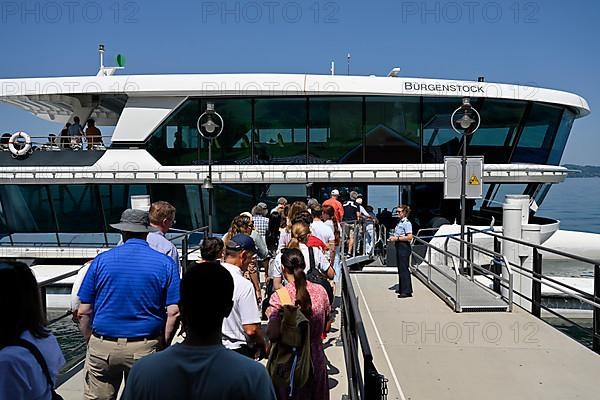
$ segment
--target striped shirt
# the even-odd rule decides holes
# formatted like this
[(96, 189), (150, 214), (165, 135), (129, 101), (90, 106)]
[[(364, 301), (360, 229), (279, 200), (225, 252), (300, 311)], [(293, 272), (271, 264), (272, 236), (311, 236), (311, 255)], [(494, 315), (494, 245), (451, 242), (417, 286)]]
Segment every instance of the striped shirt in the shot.
[(94, 311), (92, 330), (99, 335), (118, 337), (136, 337), (157, 335), (163, 327), (166, 319), (166, 306), (179, 303), (180, 270), (171, 258), (150, 248), (147, 241), (131, 238), (122, 245), (98, 255), (91, 264), (78, 293), (82, 303), (91, 304)]

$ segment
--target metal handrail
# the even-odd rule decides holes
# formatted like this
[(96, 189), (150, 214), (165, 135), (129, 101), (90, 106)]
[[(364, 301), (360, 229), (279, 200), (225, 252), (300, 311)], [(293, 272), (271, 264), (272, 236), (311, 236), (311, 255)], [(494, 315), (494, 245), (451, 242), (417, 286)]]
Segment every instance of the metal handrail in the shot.
[(172, 242), (182, 237), (181, 259), (182, 273), (185, 273), (187, 268), (188, 262), (188, 256), (193, 253), (199, 250), (200, 246), (197, 247), (191, 250), (189, 248), (189, 237), (193, 234), (197, 233), (204, 232), (204, 237), (208, 236), (208, 226), (204, 226), (190, 231), (187, 231), (181, 234), (168, 239)]
[[(504, 260), (504, 267), (507, 271), (508, 278), (505, 278), (501, 275), (496, 274), (484, 268), (471, 259), (462, 257), (448, 251), (448, 244), (450, 240), (455, 240), (461, 243), (465, 243), (473, 248), (482, 249), (489, 253), (490, 251), (482, 247), (456, 237), (458, 235), (441, 235), (445, 238), (444, 243), (444, 248), (442, 249), (424, 240), (420, 237), (415, 236), (413, 241), (426, 246), (428, 249), (427, 253), (429, 260), (425, 260), (425, 258), (415, 253), (412, 254), (428, 265), (427, 279), (431, 284), (431, 268), (433, 268), (447, 278), (455, 283), (455, 311), (459, 311), (461, 308), (460, 296), (461, 292), (461, 286), (459, 277), (463, 275), (459, 269), (455, 260), (462, 262), (469, 266), (470, 272), (469, 276), (470, 280), (487, 290), (489, 289), (474, 279), (474, 268), (481, 272), (488, 273), (500, 281), (507, 284), (508, 288), (508, 301), (509, 311), (513, 310), (513, 286), (514, 276), (511, 266), (503, 255), (492, 253), (496, 256)], [(446, 265), (450, 266), (448, 261), (452, 259), (452, 268), (455, 274), (455, 278), (450, 276), (430, 262), (432, 249), (444, 256)], [(425, 230), (430, 230), (433, 228), (425, 228)]]
[[(377, 400), (387, 398), (386, 381), (384, 376), (377, 371), (373, 361), (373, 356), (359, 309), (357, 298), (352, 284), (348, 267), (344, 256), (342, 256), (342, 275), (341, 279), (342, 289), (342, 299), (341, 304), (342, 324), (341, 328), (348, 380), (349, 398), (355, 400)], [(362, 364), (364, 369), (362, 371), (358, 351), (359, 344), (362, 354)]]
[[(572, 324), (583, 331), (591, 334), (593, 351), (600, 354), (600, 261), (553, 249), (543, 246), (529, 243), (522, 240), (503, 236), (495, 233), (482, 231), (476, 228), (468, 227), (468, 233), (475, 232), (483, 233), (494, 238), (494, 254), (500, 254), (500, 244), (504, 241), (515, 243), (533, 249), (533, 270), (529, 270), (509, 261), (506, 257), (503, 257), (504, 263), (515, 272), (532, 281), (532, 293), (530, 297), (518, 292), (519, 296), (531, 302), (531, 309), (527, 310), (537, 317), (542, 318), (541, 310), (544, 309), (559, 318)], [(594, 271), (594, 294), (588, 293), (565, 283), (556, 280), (542, 273), (543, 262), (542, 251), (586, 264), (593, 265)], [(555, 289), (560, 293), (592, 307), (593, 319), (592, 329), (584, 327), (558, 312), (542, 304), (542, 285)]]
[[(542, 275), (543, 280), (535, 277), (533, 273), (516, 264), (509, 261), (504, 255), (495, 253), (498, 256), (503, 258), (504, 263), (512, 269), (513, 266), (516, 272), (538, 282), (555, 289), (562, 293), (575, 298), (596, 307), (600, 307), (600, 303), (594, 303), (582, 296), (590, 296), (592, 295), (572, 286), (562, 282), (560, 282), (548, 276)], [(512, 241), (520, 244), (546, 251), (550, 251), (562, 256), (593, 265), (598, 265), (600, 262), (590, 259), (547, 248), (543, 246), (531, 244), (517, 239), (499, 236), (495, 234), (490, 235), (497, 237), (502, 240)], [(482, 233), (491, 233), (489, 232), (482, 232), (474, 228), (469, 228), (467, 229), (472, 229)], [(480, 246), (473, 244), (472, 245), (482, 248)], [(564, 288), (568, 289), (569, 291), (565, 290)], [(486, 248), (485, 250), (489, 252)]]
[[(46, 291), (46, 287), (54, 283), (78, 274), (80, 268), (77, 269), (51, 278), (50, 278), (38, 283), (38, 287), (40, 291), (40, 295), (42, 303), (42, 310), (45, 320), (47, 317), (47, 301), (46, 297), (47, 293)], [(64, 315), (49, 322), (48, 326), (72, 314), (69, 312)]]
[(540, 250), (558, 255), (578, 261), (589, 264), (595, 265), (600, 264), (600, 260), (594, 260), (589, 258), (583, 257), (577, 255), (571, 254), (558, 250), (553, 249), (540, 245), (535, 245), (524, 241), (519, 239), (507, 237), (496, 233), (471, 227), (467, 227), (467, 230), (485, 234), (499, 239), (508, 241), (523, 245), (528, 247), (532, 247)]

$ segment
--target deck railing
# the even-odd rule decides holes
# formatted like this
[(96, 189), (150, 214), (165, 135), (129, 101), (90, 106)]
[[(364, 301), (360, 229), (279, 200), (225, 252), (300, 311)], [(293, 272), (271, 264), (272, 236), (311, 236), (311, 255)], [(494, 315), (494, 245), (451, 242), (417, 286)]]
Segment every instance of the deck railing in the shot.
[[(379, 400), (387, 399), (387, 379), (378, 372), (374, 364), (373, 357), (360, 311), (357, 298), (351, 281), (348, 263), (344, 254), (346, 239), (342, 228), (341, 236), (342, 262), (341, 291), (341, 336), (343, 344), (348, 382), (348, 392), (350, 400)], [(356, 250), (362, 235), (363, 244), (362, 249), (365, 254), (364, 229), (360, 233), (356, 223), (354, 228), (355, 242), (352, 255), (356, 256)], [(372, 242), (375, 244), (375, 237)]]
[(341, 330), (348, 380), (349, 397), (353, 400), (375, 400), (387, 398), (387, 379), (379, 373), (374, 364), (373, 357), (359, 309), (357, 300), (345, 260), (342, 267), (342, 276), (341, 283), (342, 287), (341, 306)]
[[(591, 347), (593, 351), (600, 354), (600, 261), (567, 253), (540, 245), (536, 245), (514, 238), (509, 238), (493, 232), (467, 227), (468, 252), (478, 251), (473, 242), (473, 233), (484, 234), (493, 237), (495, 254), (501, 255), (503, 242), (510, 242), (527, 247), (532, 248), (533, 268), (529, 270), (520, 265), (509, 262), (512, 271), (527, 279), (531, 280), (532, 284), (531, 296), (516, 290), (513, 292), (531, 303), (531, 313), (538, 318), (543, 319), (542, 310), (574, 327), (577, 331), (591, 338)], [(594, 271), (594, 293), (588, 293), (558, 280), (543, 273), (543, 252), (550, 253), (564, 258), (568, 260), (592, 266)], [(566, 298), (578, 300), (592, 309), (592, 327), (586, 327), (560, 312), (560, 309), (548, 307), (542, 300), (542, 284), (557, 291)], [(504, 283), (495, 286), (505, 287)]]

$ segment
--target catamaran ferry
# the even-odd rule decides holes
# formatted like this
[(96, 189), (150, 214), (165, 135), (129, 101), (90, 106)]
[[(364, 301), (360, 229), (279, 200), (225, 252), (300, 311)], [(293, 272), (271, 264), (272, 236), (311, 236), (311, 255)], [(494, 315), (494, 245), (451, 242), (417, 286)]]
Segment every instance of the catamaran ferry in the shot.
[[(102, 67), (97, 76), (0, 80), (0, 101), (21, 108), (40, 118), (57, 123), (57, 132), (48, 135), (37, 132), (5, 132), (0, 142), (0, 257), (23, 258), (86, 258), (118, 242), (119, 234), (110, 230), (109, 224), (117, 220), (122, 210), (131, 206), (131, 196), (146, 195), (152, 200), (167, 200), (177, 207), (177, 229), (190, 230), (208, 225), (208, 194), (204, 184), (209, 171), (208, 141), (198, 134), (197, 121), (210, 103), (223, 120), (223, 132), (212, 144), (213, 222), (214, 232), (225, 232), (233, 216), (263, 200), (274, 205), (280, 195), (293, 199), (326, 198), (334, 187), (345, 197), (353, 189), (363, 194), (367, 203), (373, 188), (391, 192), (399, 202), (412, 204), (415, 229), (435, 227), (458, 220), (460, 213), (460, 201), (444, 199), (444, 156), (457, 156), (465, 139), (468, 155), (484, 155), (482, 182), (483, 199), (466, 203), (466, 224), (489, 225), (493, 218), (499, 226), (502, 222), (501, 204), (506, 194), (525, 194), (532, 198), (531, 220), (545, 225), (557, 222), (547, 218), (535, 217), (535, 206), (542, 203), (551, 185), (563, 181), (568, 171), (559, 164), (574, 121), (591, 113), (586, 100), (574, 94), (543, 88), (486, 82), (481, 77), (477, 82), (396, 77), (280, 74), (113, 75), (114, 69)], [(451, 115), (467, 95), (480, 116), (480, 128), (472, 135), (460, 135), (452, 128)], [(103, 132), (101, 139), (74, 134), (63, 126), (77, 118), (83, 123), (91, 118)]]

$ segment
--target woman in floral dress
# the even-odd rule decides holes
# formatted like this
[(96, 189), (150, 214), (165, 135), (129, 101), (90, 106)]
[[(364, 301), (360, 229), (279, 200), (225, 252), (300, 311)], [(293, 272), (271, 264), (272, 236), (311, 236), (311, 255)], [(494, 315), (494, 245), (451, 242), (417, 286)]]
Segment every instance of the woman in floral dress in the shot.
[[(283, 273), (287, 282), (285, 288), (288, 292), (293, 303), (297, 305), (310, 322), (310, 334), (311, 356), (313, 367), (313, 378), (299, 390), (294, 398), (305, 400), (329, 400), (329, 392), (327, 370), (327, 361), (323, 350), (322, 336), (329, 318), (330, 306), (327, 293), (323, 287), (306, 280), (305, 270), (305, 261), (301, 251), (295, 248), (282, 249), (281, 261), (283, 268)], [(269, 326), (268, 331), (278, 330), (281, 322), (282, 303), (276, 291), (271, 297), (269, 311)], [(287, 399), (287, 394), (284, 387), (281, 391), (276, 387), (278, 399)]]

